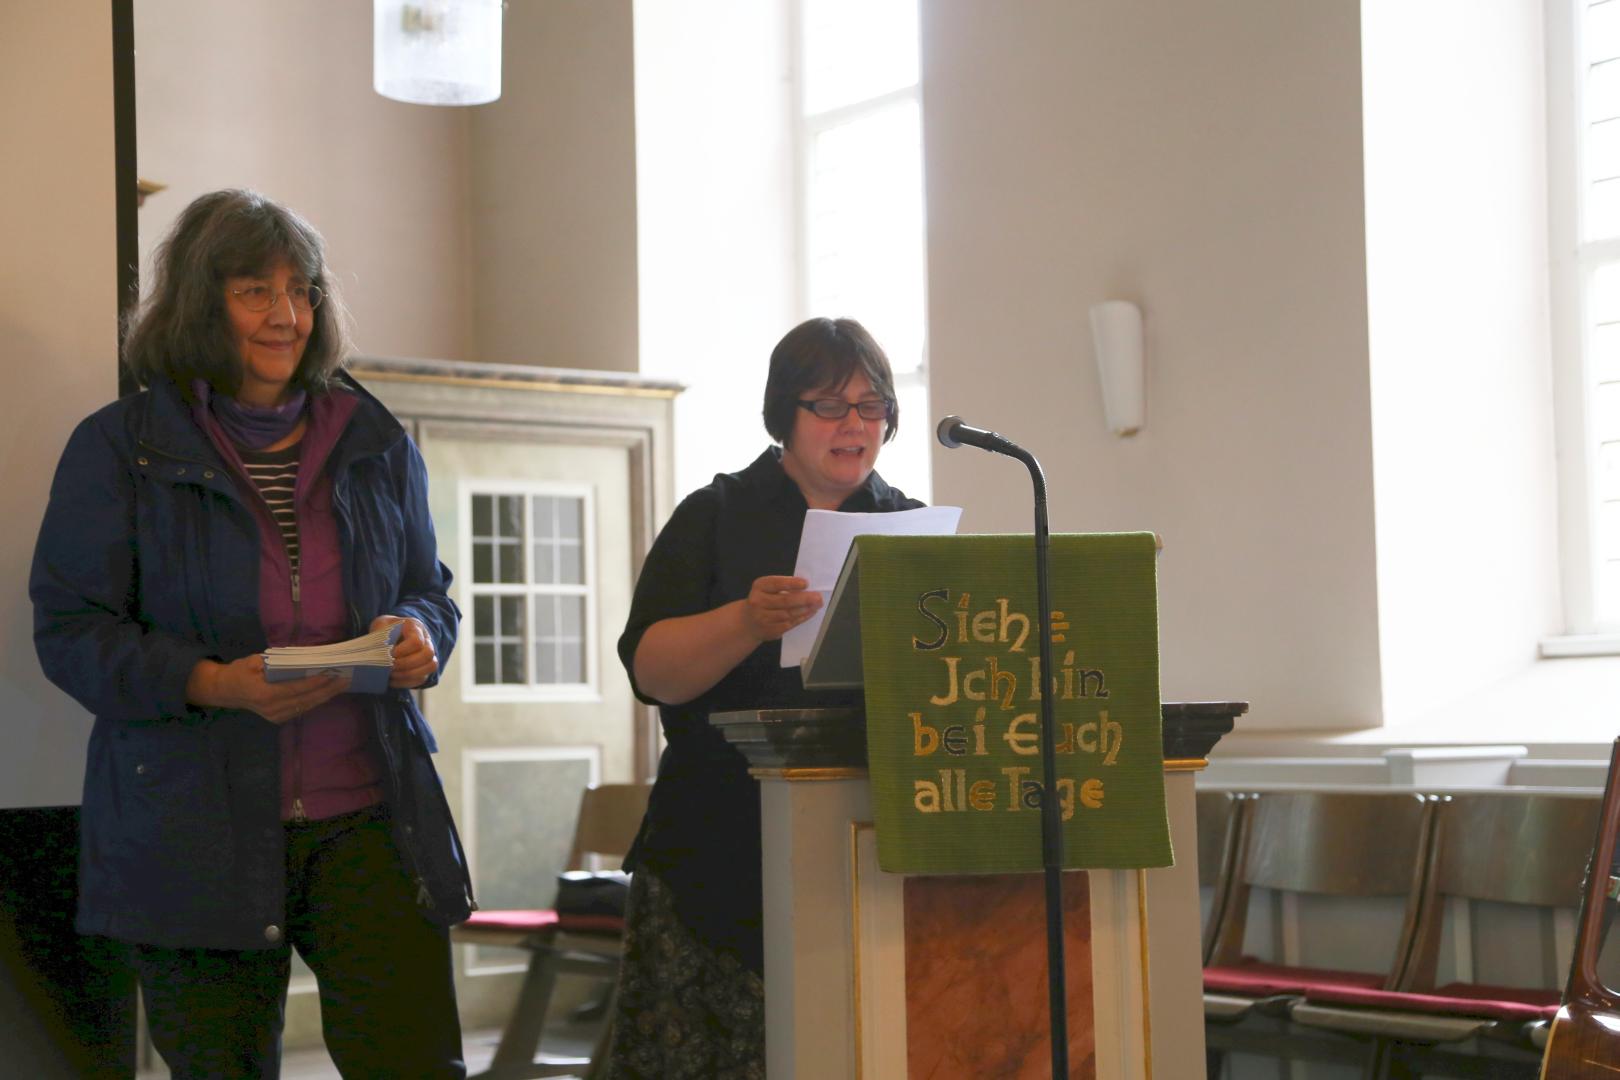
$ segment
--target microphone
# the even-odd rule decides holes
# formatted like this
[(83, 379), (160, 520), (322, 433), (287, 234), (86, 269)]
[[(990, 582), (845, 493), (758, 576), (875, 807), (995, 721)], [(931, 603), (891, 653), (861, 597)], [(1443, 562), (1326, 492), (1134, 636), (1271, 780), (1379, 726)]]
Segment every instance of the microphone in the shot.
[(988, 451), (1017, 457), (1021, 456), (1021, 448), (998, 433), (970, 426), (960, 416), (950, 415), (943, 418), (936, 427), (936, 434), (939, 442), (947, 448), (953, 449), (965, 444), (975, 446)]

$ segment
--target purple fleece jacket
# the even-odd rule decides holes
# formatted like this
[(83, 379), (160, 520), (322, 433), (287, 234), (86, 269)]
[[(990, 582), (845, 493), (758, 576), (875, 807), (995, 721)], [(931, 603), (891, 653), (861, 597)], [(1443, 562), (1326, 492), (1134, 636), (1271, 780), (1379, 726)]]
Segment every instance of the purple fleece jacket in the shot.
[[(193, 413), (235, 475), (245, 501), (255, 510), (260, 532), (259, 616), (270, 646), (328, 644), (346, 639), (351, 633), (342, 579), (340, 537), (332, 506), (332, 483), (323, 467), (358, 404), (357, 397), (337, 390), (311, 396), (306, 430), (301, 442), (294, 502), (298, 528), (301, 565), (295, 579), (281, 534), (229, 439), (201, 402)], [(383, 801), (382, 766), (373, 740), (368, 712), (357, 695), (343, 694), (280, 727), (282, 819), (322, 819), (357, 810)]]

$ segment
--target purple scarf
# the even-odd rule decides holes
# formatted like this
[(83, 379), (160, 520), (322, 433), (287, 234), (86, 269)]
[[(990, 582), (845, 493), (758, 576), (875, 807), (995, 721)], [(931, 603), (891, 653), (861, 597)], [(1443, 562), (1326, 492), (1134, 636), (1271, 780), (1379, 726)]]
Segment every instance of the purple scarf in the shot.
[(260, 406), (243, 403), (229, 396), (212, 393), (208, 383), (199, 379), (192, 382), (192, 388), (197, 397), (208, 409), (233, 444), (242, 449), (259, 450), (287, 437), (302, 419), (307, 399), (306, 391), (299, 390), (280, 406)]

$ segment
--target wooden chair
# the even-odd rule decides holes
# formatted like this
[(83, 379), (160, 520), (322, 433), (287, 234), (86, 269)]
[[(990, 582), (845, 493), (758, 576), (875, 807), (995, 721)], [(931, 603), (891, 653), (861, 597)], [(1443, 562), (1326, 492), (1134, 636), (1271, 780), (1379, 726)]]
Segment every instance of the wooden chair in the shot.
[[(1235, 1051), (1372, 1066), (1377, 1051), (1361, 1039), (1294, 1025), (1287, 1011), (1313, 987), (1394, 988), (1403, 972), (1416, 929), (1415, 917), (1432, 839), (1434, 801), (1416, 793), (1376, 792), (1267, 792), (1251, 798), (1231, 891), (1218, 926), (1210, 962), (1205, 969), (1205, 1016), (1211, 1078), (1218, 1075), (1223, 1054)], [(1279, 898), (1274, 908), (1297, 908), (1326, 897), (1334, 904), (1353, 903), (1364, 928), (1381, 917), (1394, 928), (1384, 949), (1350, 954), (1338, 953), (1336, 935), (1313, 941), (1294, 934), (1286, 917), (1269, 960), (1251, 955), (1261, 943), (1249, 940), (1251, 894), (1265, 889)]]
[[(1412, 953), (1394, 988), (1308, 987), (1304, 1001), (1289, 1008), (1294, 1023), (1375, 1038), (1385, 1043), (1390, 1075), (1506, 1076), (1534, 1068), (1541, 1056), (1534, 1040), (1554, 1016), (1574, 942), (1575, 911), (1598, 822), (1599, 800), (1582, 794), (1504, 791), (1439, 797), (1431, 858), (1419, 904)], [(1533, 985), (1505, 986), (1491, 972), (1491, 944), (1518, 969), (1539, 942), (1542, 971)], [(1452, 978), (1440, 981), (1442, 942), (1450, 942)], [(1501, 931), (1493, 935), (1487, 927), (1493, 918)]]
[(1600, 822), (1583, 896), (1570, 973), (1563, 1004), (1549, 1028), (1541, 1074), (1543, 1080), (1606, 1080), (1620, 1074), (1620, 995), (1600, 971), (1599, 964), (1620, 895), (1620, 795), (1620, 740), (1615, 740), (1600, 815)]
[(1241, 842), (1247, 801), (1243, 794), (1223, 790), (1201, 789), (1196, 792), (1197, 850), (1198, 877), (1202, 902), (1207, 895), (1207, 905), (1203, 913), (1202, 944), (1201, 954), (1204, 964), (1209, 962), (1233, 880), (1233, 875)]
[[(451, 932), (453, 942), (524, 948), (532, 953), (518, 999), (504, 1029), (489, 1069), (478, 1076), (498, 1080), (575, 1075), (585, 1072), (605, 1049), (612, 1013), (612, 989), (607, 1004), (608, 1018), (591, 1058), (537, 1056), (555, 982), (560, 974), (581, 974), (605, 979), (615, 988), (624, 929), (624, 919), (610, 915), (563, 915), (552, 909), (478, 911)], [(644, 815), (650, 784), (611, 784), (588, 788), (583, 793), (567, 869), (597, 869), (588, 865), (596, 857), (622, 858), (632, 843)]]

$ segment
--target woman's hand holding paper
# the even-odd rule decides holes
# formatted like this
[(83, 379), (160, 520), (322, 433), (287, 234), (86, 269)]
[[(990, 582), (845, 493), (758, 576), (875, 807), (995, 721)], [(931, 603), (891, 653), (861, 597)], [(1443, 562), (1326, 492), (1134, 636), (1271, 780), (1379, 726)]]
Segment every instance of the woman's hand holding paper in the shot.
[(439, 662), (435, 648), (424, 624), (419, 619), (394, 615), (382, 615), (372, 621), (368, 630), (374, 632), (396, 623), (402, 623), (399, 637), (393, 648), (394, 663), (389, 681), (389, 687), (411, 689), (420, 686), (437, 671)]
[(243, 709), (257, 714), (273, 724), (283, 724), (344, 691), (347, 682), (335, 675), (324, 673), (289, 681), (272, 683), (265, 680), (263, 655), (255, 653), (226, 664), (204, 659), (195, 666), (187, 683), (187, 700), (199, 706)]
[(793, 627), (805, 621), (821, 608), (823, 598), (819, 592), (808, 591), (808, 581), (802, 578), (787, 576), (762, 576), (754, 581), (749, 594), (744, 603), (744, 618), (749, 632), (757, 642), (776, 640)]

